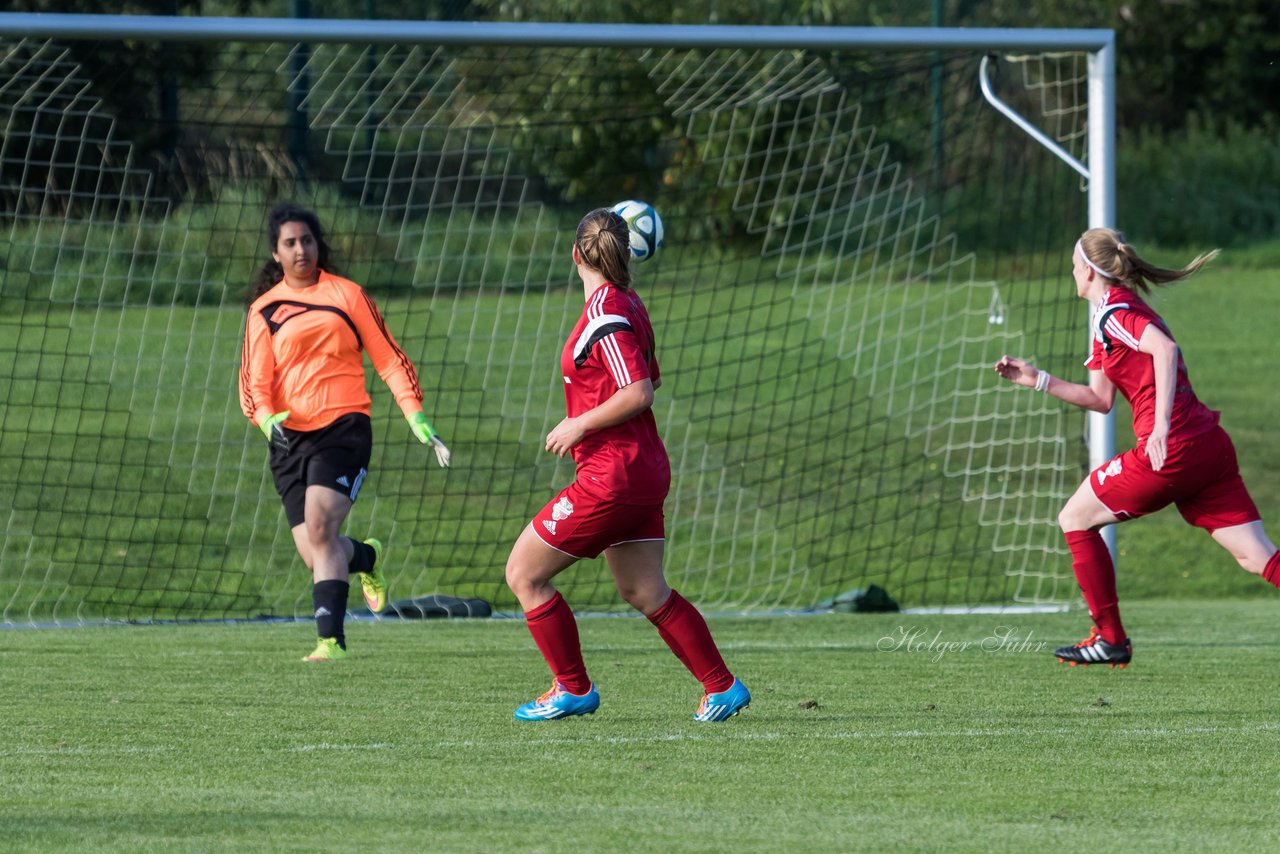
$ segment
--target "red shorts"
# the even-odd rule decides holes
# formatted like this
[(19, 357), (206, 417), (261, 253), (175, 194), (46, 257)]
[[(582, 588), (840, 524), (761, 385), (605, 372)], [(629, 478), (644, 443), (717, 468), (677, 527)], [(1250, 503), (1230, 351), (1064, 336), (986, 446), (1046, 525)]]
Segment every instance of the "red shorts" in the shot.
[(1256, 521), (1261, 518), (1240, 476), (1235, 449), (1227, 433), (1220, 426), (1201, 435), (1170, 445), (1168, 458), (1160, 472), (1153, 471), (1144, 450), (1131, 449), (1094, 470), (1089, 479), (1093, 492), (1100, 502), (1120, 519), (1136, 518), (1175, 504), (1186, 522), (1210, 531)]
[(664, 517), (662, 504), (640, 506), (619, 504), (585, 491), (575, 480), (536, 515), (531, 523), (538, 536), (548, 545), (575, 558), (594, 558), (607, 548), (629, 542), (665, 539)]

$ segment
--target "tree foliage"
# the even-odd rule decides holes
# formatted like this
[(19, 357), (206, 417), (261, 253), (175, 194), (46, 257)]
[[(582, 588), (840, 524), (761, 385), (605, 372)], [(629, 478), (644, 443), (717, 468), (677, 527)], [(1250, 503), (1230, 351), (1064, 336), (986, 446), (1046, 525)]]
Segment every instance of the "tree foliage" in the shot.
[[(696, 0), (658, 5), (628, 0), (409, 0), (167, 0), (11, 0), (9, 11), (139, 14), (173, 14), (288, 17), (303, 8), (313, 17), (447, 20), (840, 26), (931, 26), (937, 15), (944, 26), (971, 27), (1112, 28), (1117, 36), (1118, 125), (1122, 133), (1150, 127), (1162, 132), (1179, 132), (1194, 118), (1203, 127), (1273, 127), (1276, 123), (1276, 94), (1280, 88), (1280, 4), (1272, 0), (1005, 0), (940, 0), (912, 3), (886, 0)], [(162, 65), (179, 74), (197, 73), (201, 58), (198, 51), (167, 58), (156, 45), (122, 44), (110, 66), (127, 69), (137, 81), (160, 74)], [(154, 96), (149, 103), (121, 104), (125, 115), (150, 115), (157, 109)], [(156, 86), (128, 86), (120, 90), (154, 93)]]
[(1153, 127), (1165, 132), (1178, 132), (1195, 116), (1202, 125), (1274, 126), (1280, 80), (1280, 4), (1272, 0), (1087, 0), (943, 0), (909, 3), (892, 0), (794, 0), (785, 4), (769, 0), (704, 0), (669, 6), (599, 0), (479, 0), (474, 4), (490, 20), (594, 21), (609, 22), (751, 24), (819, 26), (932, 26), (936, 9), (944, 26), (969, 27), (1107, 28), (1116, 30), (1117, 48), (1118, 125), (1122, 131)]
[[(1117, 38), (1117, 122), (1123, 156), (1127, 140), (1147, 157), (1166, 139), (1182, 167), (1195, 173), (1195, 151), (1213, 149), (1214, 174), (1240, 176), (1249, 171), (1231, 164), (1231, 147), (1247, 142), (1249, 152), (1280, 127), (1275, 113), (1280, 83), (1280, 4), (1272, 0), (1000, 0), (938, 0), (906, 4), (893, 0), (693, 0), (666, 5), (616, 0), (312, 0), (12, 0), (9, 11), (248, 16), (512, 21), (837, 26), (878, 26), (1035, 27), (1112, 28)], [(704, 169), (697, 139), (671, 147), (678, 121), (643, 68), (621, 52), (591, 48), (575, 51), (549, 86), (506, 56), (474, 54), (468, 61), (477, 80), (487, 81), (471, 94), (512, 130), (513, 150), (525, 174), (537, 176), (546, 199), (579, 202), (593, 193), (604, 175), (624, 174), (618, 195), (643, 195), (679, 183), (688, 170)], [(145, 41), (72, 41), (67, 46), (118, 123), (117, 131), (142, 156), (159, 163), (176, 147), (178, 94), (185, 86), (211, 86), (211, 70), (237, 62), (231, 53), (246, 46), (196, 43), (180, 47)], [(898, 160), (924, 162), (930, 143), (923, 135), (885, 135)], [(833, 54), (820, 58), (833, 78), (854, 86), (863, 72), (857, 57)], [(273, 158), (288, 149), (283, 120), (279, 139), (241, 140), (268, 149)], [(928, 101), (927, 87), (895, 97)], [(1254, 231), (1275, 219), (1260, 215), (1248, 218)], [(1132, 171), (1158, 181), (1160, 169), (1140, 168)], [(204, 144), (235, 146), (233, 140), (201, 139)], [(311, 175), (325, 175), (324, 163), (315, 163)], [(1142, 192), (1132, 180), (1125, 192)], [(263, 104), (245, 104), (246, 109), (267, 109)]]

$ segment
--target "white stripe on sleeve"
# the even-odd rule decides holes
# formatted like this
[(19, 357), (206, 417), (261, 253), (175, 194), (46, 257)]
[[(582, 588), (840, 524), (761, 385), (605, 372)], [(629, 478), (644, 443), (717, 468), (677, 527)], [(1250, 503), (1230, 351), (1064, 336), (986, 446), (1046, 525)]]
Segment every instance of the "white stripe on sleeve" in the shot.
[(610, 334), (598, 343), (603, 349), (605, 360), (615, 381), (620, 389), (632, 383), (630, 372), (624, 357), (614, 335)]
[(1138, 350), (1139, 344), (1139, 340), (1113, 316), (1107, 319), (1106, 326), (1106, 330), (1111, 337), (1119, 341), (1131, 349)]

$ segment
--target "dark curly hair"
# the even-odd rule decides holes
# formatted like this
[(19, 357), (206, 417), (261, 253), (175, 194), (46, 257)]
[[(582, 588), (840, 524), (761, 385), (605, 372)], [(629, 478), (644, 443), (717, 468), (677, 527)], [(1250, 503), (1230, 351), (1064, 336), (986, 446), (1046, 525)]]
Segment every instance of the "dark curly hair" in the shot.
[[(275, 252), (282, 226), (288, 222), (300, 222), (308, 226), (316, 242), (318, 250), (318, 268), (335, 273), (331, 265), (332, 251), (326, 240), (319, 219), (314, 212), (288, 202), (284, 202), (276, 205), (268, 214), (267, 223), (267, 244), (269, 253)], [(274, 257), (270, 257), (253, 278), (250, 291), (250, 302), (256, 299), (280, 281), (283, 277), (283, 269)]]

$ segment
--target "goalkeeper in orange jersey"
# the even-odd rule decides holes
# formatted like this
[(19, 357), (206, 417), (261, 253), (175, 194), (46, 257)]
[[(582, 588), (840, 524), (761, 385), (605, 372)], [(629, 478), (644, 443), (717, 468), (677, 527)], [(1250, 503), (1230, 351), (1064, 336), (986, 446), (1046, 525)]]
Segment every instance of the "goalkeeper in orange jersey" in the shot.
[(293, 205), (281, 203), (268, 214), (267, 235), (271, 258), (256, 275), (254, 295), (248, 311), (239, 381), (242, 411), (262, 431), (268, 441), (270, 466), (299, 555), (313, 574), (313, 598), (319, 643), (305, 661), (328, 661), (347, 657), (343, 627), (351, 573), (358, 573), (368, 608), (377, 613), (387, 606), (387, 584), (381, 563), (382, 544), (374, 538), (359, 542), (339, 534), (366, 477), (372, 449), (371, 399), (365, 384), (363, 357), (365, 351), (399, 404), (416, 439), (432, 446), (440, 466), (448, 467), (451, 454), (422, 413), (422, 393), (414, 366), (392, 337), (372, 299), (359, 285), (332, 273), (331, 252), (316, 214)]

